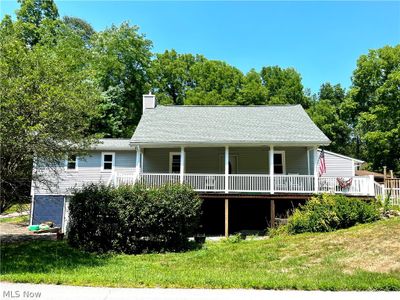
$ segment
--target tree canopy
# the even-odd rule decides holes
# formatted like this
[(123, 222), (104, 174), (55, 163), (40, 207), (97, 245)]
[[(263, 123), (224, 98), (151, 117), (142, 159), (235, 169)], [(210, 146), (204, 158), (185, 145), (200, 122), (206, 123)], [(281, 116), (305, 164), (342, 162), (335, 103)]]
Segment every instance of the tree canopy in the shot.
[(64, 25), (60, 23), (55, 26), (50, 22), (46, 22), (46, 17), (53, 21), (53, 17), (57, 15), (51, 1), (23, 1), (15, 23), (8, 16), (3, 20), (0, 30), (0, 109), (1, 113), (0, 124), (1, 156), (0, 173), (1, 187), (0, 212), (16, 201), (20, 201), (29, 195), (29, 185), (32, 178), (39, 181), (46, 180), (39, 172), (32, 174), (32, 163), (46, 166), (53, 170), (68, 153), (81, 153), (93, 140), (94, 136), (89, 134), (90, 119), (96, 115), (100, 93), (95, 83), (91, 79), (88, 61), (92, 60), (81, 38)]
[(357, 66), (353, 74), (353, 84), (350, 95), (355, 115), (353, 119), (354, 133), (358, 142), (356, 150), (356, 153), (370, 162), (372, 169), (380, 169), (384, 164), (391, 169), (400, 170), (400, 55), (400, 45), (392, 47), (388, 46), (375, 50), (370, 50), (368, 54), (360, 56), (357, 62)]
[(17, 183), (30, 181), (33, 157), (42, 157), (52, 164), (62, 158), (64, 154), (83, 150), (96, 136), (115, 137), (130, 137), (139, 121), (142, 113), (142, 94), (154, 91), (160, 104), (189, 105), (271, 105), (302, 104), (313, 120), (332, 141), (328, 149), (368, 161), (370, 169), (380, 171), (384, 165), (400, 173), (400, 45), (382, 47), (360, 56), (352, 78), (352, 85), (347, 91), (338, 84), (324, 83), (317, 94), (312, 95), (303, 85), (301, 75), (293, 68), (284, 68), (277, 66), (265, 66), (258, 70), (252, 69), (245, 74), (237, 68), (222, 61), (208, 59), (200, 54), (182, 54), (172, 49), (158, 54), (152, 53), (152, 42), (139, 32), (139, 28), (126, 22), (96, 32), (88, 22), (73, 16), (60, 17), (54, 0), (19, 0), (20, 6), (14, 22), (9, 15), (4, 17), (0, 25), (0, 103), (1, 115), (0, 123), (1, 145), (1, 177), (2, 191)]

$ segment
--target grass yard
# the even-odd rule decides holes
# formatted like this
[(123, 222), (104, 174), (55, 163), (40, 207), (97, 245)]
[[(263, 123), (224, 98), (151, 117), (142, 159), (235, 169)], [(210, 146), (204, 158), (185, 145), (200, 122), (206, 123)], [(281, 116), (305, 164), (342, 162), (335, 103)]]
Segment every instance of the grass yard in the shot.
[[(2, 215), (6, 215), (12, 213), (19, 213), (27, 211), (31, 210), (30, 209), (30, 205), (29, 203), (26, 203), (22, 204), (15, 204), (2, 213)], [(28, 223), (29, 221), (30, 216), (28, 215), (22, 215), (24, 216), (20, 216), (5, 218), (0, 218), (0, 223), (16, 223), (14, 224)]]
[(45, 241), (1, 246), (1, 281), (61, 284), (92, 286), (131, 287), (235, 288), (329, 290), (400, 290), (400, 217), (329, 233), (309, 234), (260, 240), (251, 240), (234, 243), (225, 241), (206, 243), (202, 249), (181, 253), (130, 255), (97, 255), (81, 252), (71, 248), (64, 242), (55, 242)]
[(30, 216), (29, 215), (25, 215), (23, 216), (19, 216), (15, 217), (5, 218), (0, 219), (0, 223), (12, 223), (17, 224), (26, 223), (26, 225), (29, 221)]
[(8, 214), (17, 212), (21, 212), (30, 210), (30, 203), (24, 203), (22, 204), (15, 204), (13, 205), (9, 208), (2, 213), (4, 214)]

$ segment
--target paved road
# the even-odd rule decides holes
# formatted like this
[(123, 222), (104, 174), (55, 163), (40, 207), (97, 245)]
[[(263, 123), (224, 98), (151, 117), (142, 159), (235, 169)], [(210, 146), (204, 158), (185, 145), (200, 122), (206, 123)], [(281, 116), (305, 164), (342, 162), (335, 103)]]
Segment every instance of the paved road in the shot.
[(96, 300), (100, 299), (107, 300), (158, 300), (212, 300), (216, 299), (231, 300), (243, 300), (247, 299), (256, 300), (260, 299), (287, 300), (293, 299), (300, 300), (329, 300), (333, 299), (348, 300), (353, 300), (360, 299), (365, 300), (376, 299), (389, 300), (400, 299), (400, 292), (333, 292), (311, 291), (282, 291), (260, 290), (248, 290), (230, 289), (225, 290), (217, 289), (213, 290), (205, 289), (151, 289), (145, 288), (141, 289), (125, 288), (103, 288), (81, 287), (46, 285), (20, 284), (2, 283), (1, 284), (1, 299), (38, 299), (65, 300), (69, 299), (78, 300)]

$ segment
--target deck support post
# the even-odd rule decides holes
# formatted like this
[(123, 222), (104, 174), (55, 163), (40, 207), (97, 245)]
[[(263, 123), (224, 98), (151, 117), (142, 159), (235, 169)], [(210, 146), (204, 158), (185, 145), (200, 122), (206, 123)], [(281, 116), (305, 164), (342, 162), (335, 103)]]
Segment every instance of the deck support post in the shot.
[(181, 147), (180, 160), (180, 184), (183, 184), (184, 180), (185, 164), (185, 150), (183, 146)]
[(225, 229), (224, 234), (225, 232), (225, 237), (228, 237), (229, 235), (229, 202), (227, 198), (225, 200)]
[(270, 222), (271, 228), (274, 228), (275, 226), (275, 200), (271, 199), (270, 202)]
[(225, 172), (224, 170), (225, 178), (225, 193), (228, 193), (229, 191), (229, 146), (225, 146)]
[(274, 194), (274, 147), (275, 146), (271, 145), (268, 147), (270, 148), (269, 153), (269, 167), (270, 185), (270, 193), (273, 194)]
[(313, 150), (314, 158), (314, 192), (317, 193), (318, 193), (319, 188), (318, 185), (318, 162), (319, 164), (318, 148), (316, 147), (315, 146)]

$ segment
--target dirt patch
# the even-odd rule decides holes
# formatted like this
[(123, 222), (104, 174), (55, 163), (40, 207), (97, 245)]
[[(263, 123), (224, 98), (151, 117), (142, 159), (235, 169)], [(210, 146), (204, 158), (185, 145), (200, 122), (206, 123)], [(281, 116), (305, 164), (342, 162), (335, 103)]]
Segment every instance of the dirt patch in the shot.
[(357, 270), (363, 270), (373, 272), (387, 273), (400, 270), (400, 225), (389, 226), (378, 232), (370, 229), (361, 231), (356, 234), (350, 232), (341, 238), (340, 238), (335, 242), (340, 243), (347, 255), (345, 259), (339, 260), (343, 265), (345, 272), (352, 273)]
[(34, 234), (29, 232), (27, 228), (27, 224), (2, 223), (1, 223), (0, 224), (0, 240), (1, 244), (6, 243), (10, 243), (26, 241), (35, 240), (57, 240), (57, 235), (53, 233), (45, 234)]

